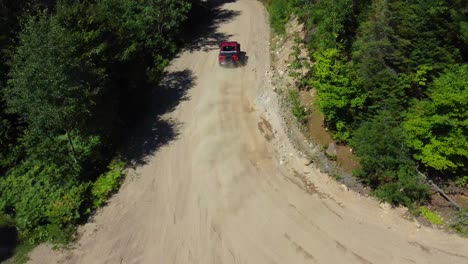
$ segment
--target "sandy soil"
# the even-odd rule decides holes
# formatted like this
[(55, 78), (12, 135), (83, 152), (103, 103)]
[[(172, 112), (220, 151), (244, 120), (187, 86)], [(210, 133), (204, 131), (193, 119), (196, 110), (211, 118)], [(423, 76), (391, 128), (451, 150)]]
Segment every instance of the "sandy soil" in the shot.
[[(80, 237), (71, 250), (55, 251), (42, 244), (31, 253), (31, 263), (256, 263), (468, 263), (468, 240), (431, 228), (421, 227), (401, 217), (405, 210), (382, 207), (374, 200), (344, 189), (312, 166), (306, 166), (297, 151), (289, 143), (277, 112), (276, 97), (266, 85), (265, 71), (269, 68), (269, 31), (266, 12), (261, 4), (254, 0), (225, 1), (220, 10), (220, 15), (199, 45), (191, 47), (174, 60), (163, 83), (164, 89), (173, 89), (180, 100), (163, 118), (157, 117), (157, 106), (144, 118), (135, 143), (140, 143), (140, 155), (136, 162), (136, 169), (130, 173), (119, 193), (114, 196), (106, 207), (99, 211), (91, 222), (80, 228)], [(219, 36), (239, 40), (250, 59), (245, 67), (234, 69), (220, 68), (217, 63), (216, 40)]]

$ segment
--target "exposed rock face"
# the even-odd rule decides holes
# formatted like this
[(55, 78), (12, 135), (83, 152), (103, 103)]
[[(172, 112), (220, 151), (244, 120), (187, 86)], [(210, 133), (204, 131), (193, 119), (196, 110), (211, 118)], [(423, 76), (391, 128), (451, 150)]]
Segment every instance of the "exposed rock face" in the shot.
[(337, 155), (337, 153), (336, 144), (334, 143), (330, 143), (327, 148), (326, 153), (328, 156), (333, 157)]

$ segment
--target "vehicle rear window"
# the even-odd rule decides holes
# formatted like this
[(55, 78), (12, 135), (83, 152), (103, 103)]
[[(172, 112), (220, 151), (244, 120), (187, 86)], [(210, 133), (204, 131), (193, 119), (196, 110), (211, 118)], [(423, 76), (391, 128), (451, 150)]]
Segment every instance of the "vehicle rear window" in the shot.
[(235, 46), (224, 46), (223, 48), (222, 46), (222, 51), (227, 51), (227, 52), (231, 51), (235, 51)]

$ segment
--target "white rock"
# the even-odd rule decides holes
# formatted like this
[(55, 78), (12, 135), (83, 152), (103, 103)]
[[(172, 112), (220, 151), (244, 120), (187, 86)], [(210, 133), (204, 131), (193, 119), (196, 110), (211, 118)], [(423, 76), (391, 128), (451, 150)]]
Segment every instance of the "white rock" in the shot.
[(417, 229), (418, 228), (419, 229), (420, 227), (421, 229), (421, 227), (420, 223), (416, 220), (415, 219), (414, 223)]
[(381, 202), (379, 206), (381, 209), (388, 210), (392, 207), (391, 206), (390, 204), (386, 202)]
[(307, 158), (303, 158), (303, 163), (305, 166), (309, 166), (312, 162), (313, 161)]
[(342, 190), (347, 191), (350, 189), (344, 184), (341, 184), (340, 187)]
[(334, 143), (330, 143), (327, 148), (326, 150), (326, 154), (330, 156), (335, 156), (336, 158), (337, 152), (336, 144)]

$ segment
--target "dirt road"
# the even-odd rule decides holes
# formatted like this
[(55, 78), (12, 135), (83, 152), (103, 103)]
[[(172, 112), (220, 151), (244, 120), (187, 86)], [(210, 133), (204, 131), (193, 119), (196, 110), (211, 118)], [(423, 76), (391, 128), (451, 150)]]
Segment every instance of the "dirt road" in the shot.
[[(468, 241), (432, 228), (417, 228), (414, 223), (401, 217), (401, 210), (381, 209), (376, 201), (344, 190), (312, 166), (306, 167), (289, 144), (273, 108), (266, 115), (261, 102), (275, 97), (264, 89), (265, 73), (269, 66), (269, 31), (266, 12), (260, 3), (254, 0), (225, 1), (219, 6), (218, 15), (204, 35), (172, 62), (160, 93), (174, 101), (162, 118), (156, 116), (161, 113), (161, 107), (156, 105), (142, 122), (134, 141), (134, 157), (137, 167), (127, 178), (119, 193), (110, 200), (109, 205), (99, 211), (94, 219), (80, 229), (81, 237), (71, 250), (56, 252), (43, 245), (31, 253), (31, 263), (201, 263), (289, 263), (468, 263)], [(228, 38), (240, 41), (249, 58), (246, 67), (234, 69), (223, 69), (218, 66), (216, 44), (219, 38)], [(284, 144), (287, 161), (279, 162), (278, 144)], [(311, 183), (306, 190), (299, 175), (310, 178)]]

